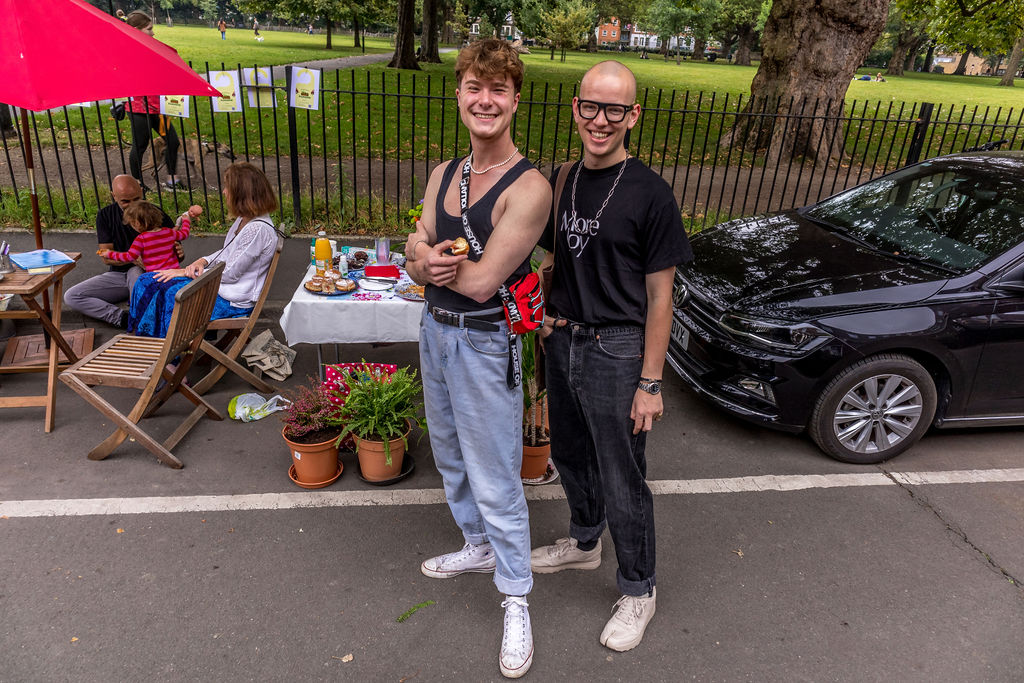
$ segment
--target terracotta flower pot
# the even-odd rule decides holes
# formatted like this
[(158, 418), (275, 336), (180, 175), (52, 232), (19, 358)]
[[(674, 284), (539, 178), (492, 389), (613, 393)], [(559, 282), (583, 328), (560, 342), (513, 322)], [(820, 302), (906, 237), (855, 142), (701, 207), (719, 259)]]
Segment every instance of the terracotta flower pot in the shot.
[(521, 469), (521, 478), (526, 479), (536, 479), (545, 475), (551, 448), (549, 442), (539, 446), (529, 446), (524, 444), (523, 449), (523, 455)]
[(364, 439), (354, 436), (359, 464), (362, 477), (369, 481), (384, 481), (395, 478), (400, 474), (405, 451), (405, 443), (403, 439), (407, 439), (411, 429), (411, 425), (407, 425), (407, 429), (403, 436), (390, 440), (389, 445), (392, 462), (390, 466), (386, 465), (385, 447), (384, 442), (370, 439)]
[(297, 483), (318, 484), (332, 481), (339, 472), (338, 449), (336, 445), (337, 436), (326, 441), (315, 444), (309, 444), (297, 443), (288, 439), (283, 428), (282, 436), (290, 449)]

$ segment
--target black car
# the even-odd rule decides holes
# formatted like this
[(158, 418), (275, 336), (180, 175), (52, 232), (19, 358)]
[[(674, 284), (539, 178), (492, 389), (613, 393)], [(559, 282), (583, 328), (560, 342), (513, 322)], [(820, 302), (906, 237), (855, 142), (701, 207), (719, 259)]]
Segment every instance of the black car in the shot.
[(913, 165), (863, 184), (808, 207), (724, 223), (693, 237), (694, 262), (677, 270), (669, 363), (695, 391), (739, 417), (794, 433), (807, 429), (822, 451), (844, 462), (876, 463), (909, 449), (932, 426), (946, 428), (1024, 424), (1024, 154), (1012, 152), (955, 154)]

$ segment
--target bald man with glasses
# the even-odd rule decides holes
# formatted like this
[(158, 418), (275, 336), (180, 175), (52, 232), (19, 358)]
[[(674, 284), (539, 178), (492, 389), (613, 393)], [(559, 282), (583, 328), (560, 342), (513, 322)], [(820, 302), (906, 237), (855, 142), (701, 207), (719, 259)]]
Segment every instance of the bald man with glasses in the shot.
[[(140, 263), (125, 263), (98, 256), (110, 269), (71, 287), (65, 292), (64, 301), (72, 309), (86, 316), (102, 320), (118, 328), (127, 329), (128, 312), (118, 305), (128, 300), (135, 281), (143, 271)], [(123, 221), (123, 209), (131, 203), (143, 199), (142, 187), (136, 179), (129, 175), (117, 175), (112, 182), (112, 202), (98, 211), (96, 219), (98, 248), (113, 251), (128, 251), (138, 233)], [(174, 227), (174, 223), (164, 212), (163, 217), (163, 227)], [(180, 243), (175, 243), (175, 251), (180, 261), (184, 254)]]
[(640, 119), (640, 106), (635, 103), (636, 83), (631, 71), (615, 60), (595, 64), (584, 76), (572, 109), (584, 149), (583, 161), (561, 167), (553, 177), (557, 208), (539, 244), (549, 252), (544, 264), (554, 264), (548, 312), (541, 333), (544, 343), (552, 456), (560, 474), (570, 513), (569, 536), (533, 550), (530, 563), (535, 574), (595, 569), (602, 563), (601, 535), (609, 528), (618, 565), (617, 584), (621, 595), (598, 640), (611, 650), (626, 651), (638, 646), (655, 611), (655, 548), (653, 498), (646, 481), (645, 437), (662, 415), (661, 379), (672, 321), (672, 285), (676, 266), (693, 258), (672, 190), (663, 179), (627, 152), (625, 137)]

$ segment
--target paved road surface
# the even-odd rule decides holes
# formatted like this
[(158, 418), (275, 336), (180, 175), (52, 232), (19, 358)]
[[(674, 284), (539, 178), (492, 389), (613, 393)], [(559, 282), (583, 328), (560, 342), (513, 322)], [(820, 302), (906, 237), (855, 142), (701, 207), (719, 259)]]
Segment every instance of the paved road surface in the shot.
[[(41, 409), (0, 411), (0, 681), (220, 680), (499, 681), (496, 660), (501, 634), (501, 597), (484, 574), (437, 582), (418, 573), (422, 559), (462, 544), (446, 508), (426, 438), (414, 446), (415, 475), (391, 488), (372, 487), (359, 480), (351, 453), (340, 480), (322, 492), (297, 489), (286, 476), (289, 460), (273, 417), (253, 424), (202, 422), (177, 448), (187, 467), (179, 472), (161, 465), (136, 444), (125, 443), (105, 462), (88, 462), (84, 453), (112, 428), (80, 399), (61, 386), (55, 432), (43, 435)], [(1019, 681), (1024, 662), (1022, 653), (1024, 549), (1018, 540), (1024, 515), (1024, 470), (1019, 429), (930, 435), (909, 453), (882, 467), (857, 467), (827, 460), (805, 437), (771, 433), (736, 421), (697, 400), (675, 377), (666, 382), (666, 417), (649, 439), (649, 475), (657, 493), (659, 611), (639, 649), (613, 654), (596, 641), (616, 597), (612, 543), (605, 537), (604, 564), (596, 571), (537, 576), (530, 602), (538, 653), (527, 680), (660, 681)], [(558, 484), (529, 489), (533, 541), (547, 543), (566, 533), (566, 509)], [(341, 351), (344, 358), (416, 364), (415, 344), (378, 348), (356, 344)], [(307, 242), (288, 242), (275, 293), (294, 288)], [(42, 376), (2, 375), (0, 395), (16, 393)], [(248, 387), (228, 378), (210, 393), (220, 406)], [(315, 370), (313, 348), (300, 345), (294, 382)], [(395, 618), (427, 600), (435, 601), (401, 624)], [(151, 419), (153, 432), (167, 433), (167, 419)], [(178, 398), (167, 407), (176, 418), (186, 409)], [(91, 238), (53, 236), (49, 245)], [(190, 254), (209, 246), (189, 240)], [(101, 340), (112, 331), (98, 323)]]

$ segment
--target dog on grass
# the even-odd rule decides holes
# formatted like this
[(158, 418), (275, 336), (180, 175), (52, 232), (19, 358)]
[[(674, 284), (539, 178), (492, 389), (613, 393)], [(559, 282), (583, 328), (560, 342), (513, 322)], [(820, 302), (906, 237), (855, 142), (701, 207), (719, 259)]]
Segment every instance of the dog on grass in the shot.
[[(231, 148), (220, 142), (214, 143), (192, 139), (186, 139), (182, 149), (184, 162), (191, 165), (193, 178), (202, 178), (202, 172), (198, 162), (202, 153), (211, 154), (217, 154), (234, 162), (236, 158)], [(146, 171), (152, 170), (155, 178), (158, 171), (165, 166), (164, 153), (167, 144), (163, 137), (155, 136), (143, 155), (141, 170)], [(159, 160), (154, 165), (154, 159)]]

